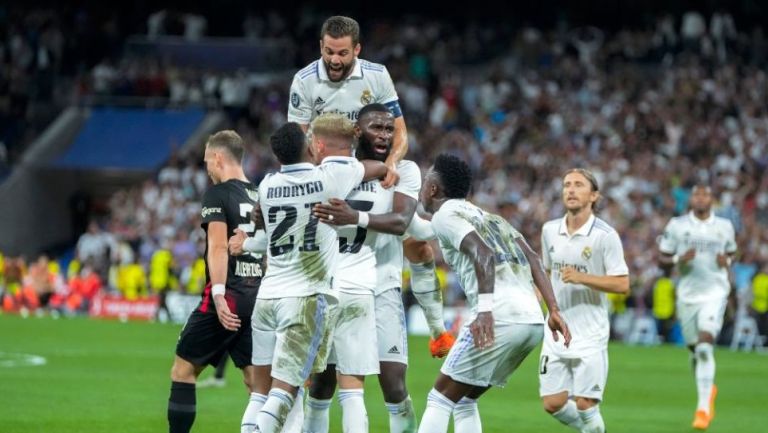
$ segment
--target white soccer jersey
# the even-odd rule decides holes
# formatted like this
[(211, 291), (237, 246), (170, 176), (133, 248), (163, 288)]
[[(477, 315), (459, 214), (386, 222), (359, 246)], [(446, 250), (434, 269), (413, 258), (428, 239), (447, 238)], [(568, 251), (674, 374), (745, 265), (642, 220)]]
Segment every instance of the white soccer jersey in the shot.
[[(402, 286), (403, 255), (402, 238), (389, 234), (379, 234), (376, 247), (377, 275), (377, 280), (375, 293), (379, 294), (390, 289)], [(386, 213), (392, 211), (394, 193), (398, 192), (417, 200), (421, 185), (421, 173), (417, 164), (412, 161), (404, 160), (397, 165), (397, 171), (400, 176), (400, 180), (394, 188), (380, 190), (381, 201), (387, 206), (382, 213)]]
[(295, 74), (291, 85), (288, 112), (288, 121), (307, 125), (320, 114), (331, 112), (344, 114), (353, 122), (357, 120), (360, 109), (364, 106), (373, 103), (381, 103), (385, 105), (391, 110), (395, 117), (401, 116), (397, 93), (391, 78), (387, 70), (383, 65), (369, 62), (362, 59), (356, 59), (353, 69), (349, 76), (340, 82), (334, 82), (329, 80), (326, 69), (321, 59), (313, 62)]
[(364, 174), (364, 166), (352, 157), (328, 157), (317, 168), (308, 162), (283, 166), (280, 172), (268, 175), (259, 185), (259, 202), (265, 222), (268, 242), (268, 267), (258, 292), (258, 299), (268, 299), (309, 296), (317, 293), (332, 294), (330, 279), (334, 274), (338, 253), (337, 233), (335, 229), (325, 224), (319, 224), (317, 218), (312, 215), (312, 207), (318, 203), (326, 202), (331, 198), (344, 198), (361, 182)]
[(473, 259), (460, 251), (460, 246), (465, 236), (475, 231), (495, 253), (495, 277), (493, 315), (496, 322), (503, 323), (543, 323), (542, 311), (535, 294), (530, 266), (524, 254), (515, 241), (522, 235), (500, 216), (486, 212), (468, 201), (461, 199), (452, 199), (445, 202), (433, 216), (432, 225), (445, 258), (458, 276), (466, 296), (470, 312), (467, 323), (473, 321), (477, 313), (478, 285)]
[(720, 268), (717, 263), (716, 256), (723, 253), (730, 254), (736, 252), (735, 232), (732, 224), (729, 220), (712, 215), (706, 220), (700, 220), (692, 212), (686, 215), (672, 218), (666, 227), (658, 247), (662, 253), (684, 255), (691, 247), (697, 251), (693, 260), (686, 265), (680, 264), (678, 268), (681, 274), (677, 289), (677, 297), (679, 303), (694, 303), (725, 299), (730, 291), (727, 268)]
[(564, 283), (561, 278), (560, 270), (564, 267), (572, 267), (581, 272), (596, 275), (623, 276), (629, 273), (624, 257), (623, 248), (617, 232), (603, 220), (592, 215), (585, 224), (572, 235), (568, 234), (565, 217), (547, 222), (542, 229), (542, 263), (549, 272), (555, 296), (562, 315), (568, 325), (572, 335), (572, 340), (569, 348), (565, 348), (562, 338), (559, 342), (554, 342), (551, 333), (545, 333), (544, 346), (545, 350), (564, 358), (573, 358), (590, 354), (606, 348), (610, 333), (607, 294), (579, 284)]
[[(378, 233), (358, 226), (343, 226), (338, 229), (338, 244), (340, 255), (334, 279), (334, 286), (341, 291), (352, 293), (363, 292), (373, 294), (375, 289), (377, 278), (375, 249)], [(364, 181), (352, 190), (345, 201), (354, 209), (375, 214), (387, 213), (391, 208), (391, 200), (387, 200), (386, 189), (382, 187), (379, 180)]]

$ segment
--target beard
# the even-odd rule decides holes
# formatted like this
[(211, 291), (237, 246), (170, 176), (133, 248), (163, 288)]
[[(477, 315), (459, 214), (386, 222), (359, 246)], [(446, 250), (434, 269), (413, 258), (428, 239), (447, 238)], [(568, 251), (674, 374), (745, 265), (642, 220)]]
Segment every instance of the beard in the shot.
[(341, 67), (337, 69), (332, 69), (330, 62), (323, 61), (326, 69), (327, 74), (329, 78), (332, 82), (337, 82), (342, 80), (348, 76), (354, 64), (354, 60), (347, 64), (341, 63)]

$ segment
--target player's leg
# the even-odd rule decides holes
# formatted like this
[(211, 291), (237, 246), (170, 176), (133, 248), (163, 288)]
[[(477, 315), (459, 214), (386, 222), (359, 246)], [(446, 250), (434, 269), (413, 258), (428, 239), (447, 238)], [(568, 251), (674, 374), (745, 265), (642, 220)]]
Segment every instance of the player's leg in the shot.
[(456, 403), (453, 413), (454, 425), (454, 433), (473, 433), (482, 431), (482, 425), (477, 402), (480, 396), (486, 392), (491, 387), (474, 387), (469, 392)]
[[(271, 383), (271, 368), (276, 342), (276, 323), (274, 319), (274, 300), (258, 300), (255, 304), (251, 320), (251, 348), (250, 352), (251, 358), (248, 366), (243, 368), (244, 379), (250, 391), (248, 403), (245, 408), (241, 422), (241, 433), (250, 433), (256, 429), (258, 415), (267, 399)], [(234, 360), (237, 352), (233, 351), (231, 354)]]
[(403, 242), (403, 253), (410, 263), (411, 273), (411, 287), (413, 293), (424, 312), (432, 338), (437, 338), (446, 331), (444, 326), (442, 293), (437, 282), (435, 271), (434, 253), (429, 243), (409, 238)]
[(418, 430), (419, 433), (446, 433), (448, 429), (449, 421), (457, 402), (470, 392), (474, 387), (473, 385), (456, 381), (442, 372), (438, 376), (438, 377), (432, 389), (428, 394), (427, 405)]
[(577, 430), (583, 429), (583, 423), (579, 415), (578, 409), (575, 401), (568, 397), (573, 389), (573, 376), (571, 368), (572, 361), (568, 359), (563, 359), (543, 349), (539, 362), (539, 371), (540, 393), (544, 410), (563, 424)]
[(374, 297), (372, 293), (362, 294), (354, 294), (341, 292), (339, 296), (339, 311), (336, 326), (333, 337), (333, 347), (336, 354), (339, 390), (338, 399), (342, 409), (342, 423), (344, 432), (368, 432), (368, 419), (364, 399), (364, 382), (365, 376), (379, 374), (379, 366), (376, 325), (374, 309)]
[(328, 433), (329, 429), (329, 410), (334, 392), (337, 384), (336, 378), (335, 355), (332, 349), (327, 367), (323, 372), (313, 374), (309, 388), (309, 395), (307, 399), (306, 410), (304, 420), (304, 431), (307, 433)]
[(171, 379), (172, 383), (167, 413), (170, 433), (189, 432), (196, 416), (196, 381), (200, 373), (207, 365), (217, 363), (224, 355), (226, 348), (233, 336), (220, 325), (217, 315), (196, 309), (190, 316), (181, 333), (176, 348), (176, 355), (171, 371)]
[(583, 423), (582, 432), (587, 433), (605, 433), (605, 426), (600, 409), (600, 405), (607, 381), (608, 365), (607, 349), (573, 360), (573, 391), (579, 416)]
[[(416, 415), (413, 407), (413, 403), (406, 386), (406, 376), (408, 356), (407, 331), (405, 321), (405, 316), (401, 293), (399, 288), (392, 288), (375, 296), (375, 309), (379, 364), (380, 368), (379, 381), (389, 416), (390, 433), (415, 433), (417, 428)], [(400, 320), (393, 320), (394, 316)]]
[(694, 427), (702, 429), (707, 427), (714, 416), (714, 402), (717, 391), (714, 381), (716, 368), (714, 356), (714, 348), (715, 340), (721, 329), (726, 301), (716, 301), (701, 305), (696, 316), (696, 328), (699, 333), (696, 337), (695, 352), (696, 363), (695, 372), (698, 398), (697, 409), (694, 421)]
[[(320, 294), (306, 297), (275, 299), (276, 341), (271, 370), (272, 382), (268, 397), (257, 417), (257, 431), (264, 433), (277, 433), (281, 431), (297, 396), (299, 387), (305, 382), (311, 372), (317, 368), (316, 362), (321, 362), (324, 369), (326, 361), (329, 331), (329, 322), (332, 316), (328, 303), (324, 295)], [(258, 315), (256, 310), (254, 316)]]

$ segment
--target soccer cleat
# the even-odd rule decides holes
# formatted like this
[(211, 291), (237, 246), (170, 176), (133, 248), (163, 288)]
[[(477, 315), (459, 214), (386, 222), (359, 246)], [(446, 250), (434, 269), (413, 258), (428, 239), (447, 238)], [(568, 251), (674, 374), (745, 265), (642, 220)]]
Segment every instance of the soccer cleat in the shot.
[(709, 420), (711, 421), (715, 416), (715, 401), (717, 394), (718, 390), (717, 386), (713, 384), (712, 387), (710, 398), (709, 407)]
[(710, 423), (710, 417), (705, 410), (697, 410), (695, 414), (694, 420), (692, 424), (692, 428), (700, 430), (706, 430)]
[(441, 334), (437, 339), (431, 338), (429, 342), (429, 347), (432, 357), (438, 358), (442, 358), (446, 356), (455, 342), (455, 337), (451, 334), (446, 331)]

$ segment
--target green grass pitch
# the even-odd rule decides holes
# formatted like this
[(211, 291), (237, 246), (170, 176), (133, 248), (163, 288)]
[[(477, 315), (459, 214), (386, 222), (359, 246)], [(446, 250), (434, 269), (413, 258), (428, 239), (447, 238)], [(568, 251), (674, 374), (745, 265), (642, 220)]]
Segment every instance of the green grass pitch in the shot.
[[(166, 404), (169, 392), (169, 371), (180, 326), (145, 323), (125, 323), (79, 319), (23, 318), (5, 315), (0, 317), (0, 433), (65, 432), (135, 433), (167, 431)], [(683, 348), (666, 346), (647, 348), (613, 344), (610, 348), (610, 374), (602, 412), (610, 433), (676, 433), (693, 431), (690, 426), (695, 406), (695, 387), (686, 352)], [(716, 353), (719, 393), (716, 418), (708, 431), (748, 433), (766, 432), (766, 408), (768, 404), (768, 356), (754, 353), (735, 353), (719, 348)], [(479, 401), (484, 432), (571, 432), (543, 412), (538, 399), (537, 364), (538, 354), (536, 350), (512, 377), (506, 389), (492, 389)], [(239, 371), (229, 365), (226, 388), (198, 390), (198, 411), (193, 433), (239, 431), (239, 423), (247, 398)], [(425, 338), (412, 338), (410, 342), (411, 361), (408, 378), (408, 386), (419, 415), (423, 413), (427, 395), (441, 363), (428, 357)], [(374, 378), (366, 386), (366, 398), (371, 432), (388, 432), (387, 413)], [(17, 366), (10, 353), (38, 354), (46, 359), (45, 366)], [(332, 406), (331, 432), (341, 432), (339, 406)]]

